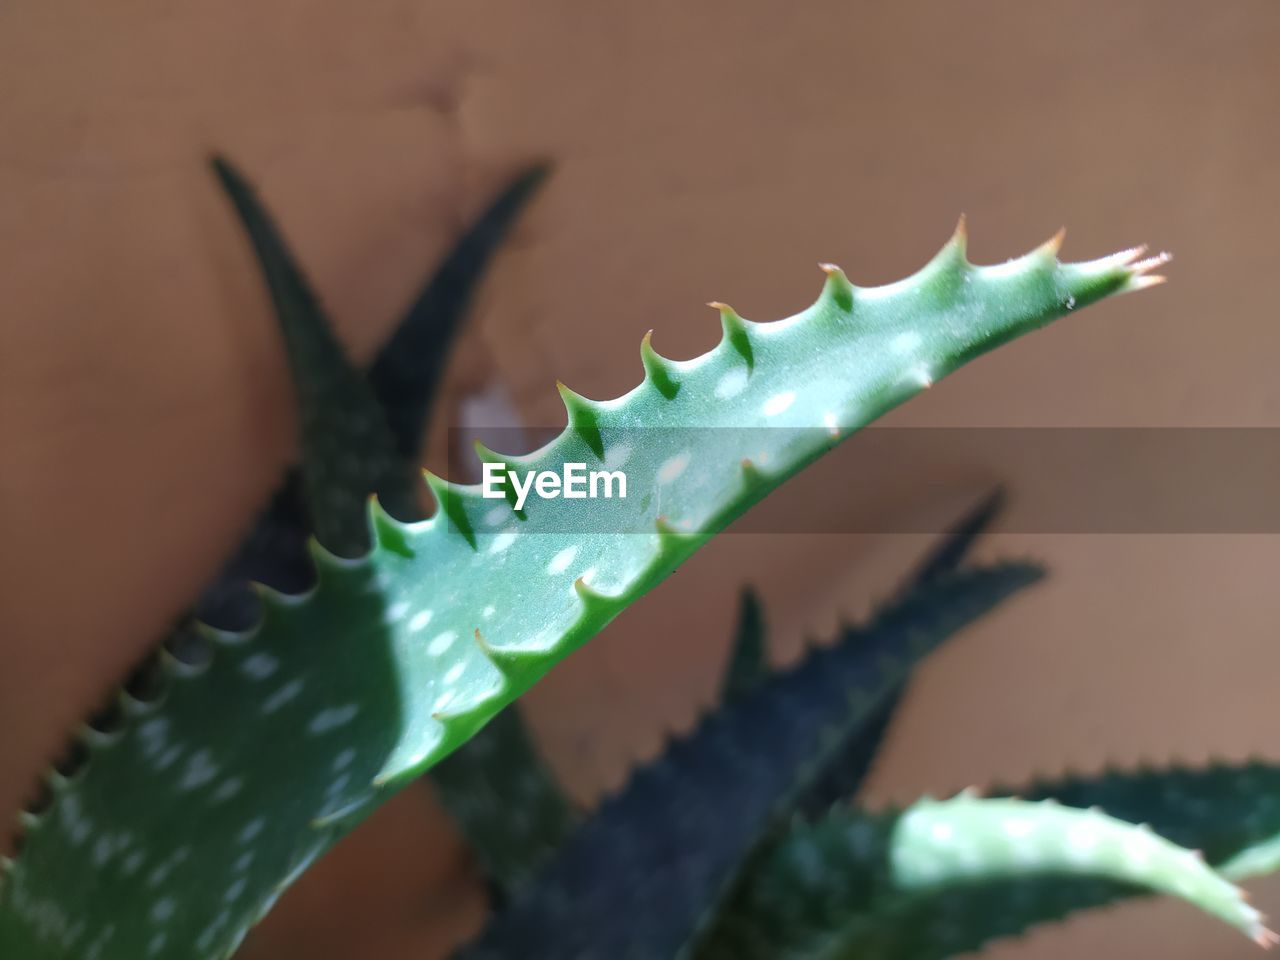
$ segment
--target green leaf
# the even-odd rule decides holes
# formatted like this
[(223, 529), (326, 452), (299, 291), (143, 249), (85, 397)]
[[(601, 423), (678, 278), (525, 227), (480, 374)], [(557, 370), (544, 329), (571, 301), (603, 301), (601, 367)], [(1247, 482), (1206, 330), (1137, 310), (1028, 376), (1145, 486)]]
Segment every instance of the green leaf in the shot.
[(273, 300), (297, 396), (303, 484), (314, 534), (328, 549), (341, 556), (360, 556), (369, 549), (369, 530), (362, 506), (364, 497), (379, 491), (399, 503), (411, 499), (410, 491), (417, 485), (409, 463), (396, 453), (396, 445), (383, 410), (361, 372), (349, 362), (317, 300), (288, 251), (281, 235), (249, 184), (226, 159), (214, 157), (214, 169), (236, 209), (252, 243)]
[(122, 696), (126, 727), (112, 734), (83, 733), (89, 761), (71, 780), (50, 774), (53, 807), (26, 827), (25, 847), (0, 890), (0, 953), (33, 958), (123, 960), (225, 957), (296, 876), (386, 797), (455, 750), (501, 709), (766, 493), (848, 435), (974, 356), (1109, 294), (1142, 287), (1153, 264), (1133, 251), (1085, 264), (1059, 264), (1052, 244), (997, 268), (968, 265), (959, 235), (923, 272), (886, 288), (856, 289), (833, 267), (818, 303), (787, 321), (754, 325), (722, 309), (725, 336), (719, 347), (689, 362), (662, 361), (675, 393), (647, 379), (624, 397), (601, 404), (565, 392), (570, 427), (535, 454), (501, 458), (515, 467), (560, 471), (568, 461), (625, 468), (632, 485), (626, 499), (531, 501), (522, 520), (475, 488), (427, 480), (440, 508), (430, 520), (407, 526), (372, 508), (373, 549), (361, 559), (343, 560), (313, 546), (319, 581), (301, 598), (263, 591), (263, 621), (248, 634), (205, 631), (215, 655), (200, 666), (164, 659), (165, 692), (153, 703)]
[[(855, 739), (851, 740), (844, 755), (829, 763), (797, 806), (798, 811), (810, 816), (823, 813), (833, 803), (854, 797), (874, 762), (887, 735), (898, 707), (910, 682), (909, 674)], [(970, 554), (976, 542), (989, 528), (1004, 506), (1004, 493), (997, 489), (983, 499), (953, 525), (903, 582), (898, 594), (905, 599), (921, 587), (955, 573)]]
[[(464, 319), (475, 290), (513, 222), (549, 171), (544, 163), (523, 171), (491, 201), (475, 222), (467, 228), (426, 283), (387, 344), (380, 351), (367, 378), (383, 414), (372, 414), (366, 404), (361, 415), (374, 420), (384, 414), (404, 466), (405, 481), (381, 493), (395, 515), (406, 519), (421, 516), (416, 497), (420, 488), (415, 469), (429, 414), (450, 347)], [(313, 583), (313, 572), (306, 545), (312, 526), (298, 469), (291, 469), (226, 569), (203, 593), (195, 611), (197, 618), (222, 629), (245, 629), (256, 620), (256, 599), (246, 586), (252, 580), (286, 592), (303, 592)], [(283, 292), (305, 285), (305, 279), (268, 215), (233, 167), (223, 159), (221, 180), (234, 190), (238, 208), (251, 216), (245, 227), (256, 232), (256, 242), (268, 249), (259, 267), (292, 280), (283, 284)], [(300, 337), (285, 337), (286, 350), (297, 339), (322, 343), (321, 350), (290, 353), (291, 370), (311, 359), (350, 367), (341, 350), (322, 346), (331, 334), (304, 329)], [(323, 327), (328, 323), (320, 309), (298, 309), (297, 298), (286, 298), (276, 314), (283, 332), (300, 322)], [(364, 499), (370, 490), (362, 486), (350, 490), (350, 506), (321, 508), (344, 512), (343, 526), (354, 523), (364, 538)], [(317, 427), (339, 433), (348, 413), (342, 403), (325, 403), (299, 418), (301, 424), (334, 413), (339, 423)], [(310, 374), (304, 369), (299, 380), (347, 380), (349, 372)], [(357, 444), (386, 437), (382, 430), (357, 435)], [(305, 404), (314, 391), (304, 387), (294, 391), (300, 404)], [(360, 455), (360, 445), (339, 452), (339, 460)], [(357, 388), (352, 402), (365, 403), (368, 391)], [(364, 485), (368, 478), (357, 472), (347, 478)], [(339, 467), (321, 467), (320, 476), (335, 474)], [(316, 303), (310, 293), (301, 298), (301, 306)], [(380, 446), (374, 456), (381, 462), (388, 452)], [(303, 453), (316, 452), (316, 446), (303, 444)], [(280, 311), (290, 311), (288, 322)]]
[(484, 212), (458, 240), (378, 354), (368, 374), (369, 384), (386, 415), (400, 455), (407, 461), (416, 463), (448, 356), (448, 349), (469, 307), (484, 271), (509, 233), (513, 223), (551, 171), (548, 164), (536, 164), (521, 173), (494, 198)]
[(1011, 595), (1039, 579), (1042, 571), (1030, 565), (1010, 564), (934, 578), (882, 610), (865, 626), (847, 628), (833, 645), (815, 648), (796, 668), (770, 676), (745, 695), (719, 706), (687, 737), (675, 740), (656, 760), (638, 769), (622, 792), (607, 800), (465, 956), (470, 960), (519, 956), (524, 960), (626, 956), (663, 957), (685, 956), (756, 851), (790, 818), (797, 803), (836, 761), (852, 762), (848, 750), (915, 662)]
[[(857, 939), (858, 956), (934, 960), (970, 953), (995, 940), (1021, 934), (1038, 925), (1150, 891), (1115, 879), (1023, 876), (954, 885), (925, 895), (885, 896), (870, 886), (878, 856), (868, 824), (893, 815), (847, 812), (834, 817), (830, 829), (845, 839), (821, 839), (831, 850), (820, 857), (826, 865), (825, 893), (800, 907), (788, 902), (804, 896), (803, 890), (791, 895), (785, 868), (763, 867), (753, 878), (752, 895), (733, 904), (727, 928), (736, 935), (718, 946), (732, 953), (739, 938), (755, 936), (753, 924), (767, 924), (762, 915), (794, 918), (778, 924), (779, 936), (800, 945)], [(1182, 846), (1202, 851), (1205, 860), (1229, 880), (1237, 881), (1277, 868), (1274, 852), (1280, 844), (1280, 766), (1253, 762), (1235, 765), (1217, 764), (1202, 768), (1173, 767), (1107, 771), (1099, 775), (1038, 780), (1018, 790), (997, 786), (993, 794), (1017, 793), (1032, 801), (1056, 799), (1073, 808), (1099, 808), (1124, 821), (1149, 824), (1156, 833)], [(779, 853), (770, 861), (815, 855), (804, 839), (795, 842), (809, 852)], [(828, 828), (817, 824), (806, 835), (812, 840), (824, 838)], [(794, 956), (826, 955), (805, 950)]]
[(970, 554), (977, 540), (988, 531), (1005, 506), (1006, 496), (1002, 488), (996, 488), (980, 501), (951, 527), (934, 549), (930, 551), (907, 580), (908, 585), (926, 583), (940, 576), (946, 575), (958, 568)]
[(725, 702), (744, 695), (769, 676), (769, 666), (767, 658), (766, 635), (763, 613), (759, 597), (752, 587), (744, 587), (740, 599), (738, 623), (730, 653), (729, 664), (725, 675), (721, 697)]
[[(345, 518), (341, 524), (323, 524), (316, 537), (338, 553), (360, 552), (368, 542), (364, 503), (378, 481), (381, 500), (399, 505), (399, 513), (416, 513), (416, 471), (412, 465), (448, 347), (481, 270), (515, 214), (547, 171), (540, 166), (518, 178), (461, 239), (381, 352), (368, 381), (341, 349), (282, 238), (245, 182), (223, 159), (214, 164), (254, 241), (272, 293), (292, 371), (302, 427), (301, 484), (287, 482), (284, 490), (306, 489), (307, 506), (290, 512), (301, 517)], [(514, 884), (561, 839), (573, 822), (573, 812), (536, 755), (515, 709), (509, 709), (432, 773), (441, 796), (470, 840), (483, 868), (499, 888)], [(363, 540), (335, 546), (328, 538), (358, 524)], [(308, 442), (314, 436), (346, 438), (343, 446)], [(519, 812), (500, 815), (513, 798), (519, 798)], [(376, 473), (342, 467), (344, 463), (372, 465)], [(278, 504), (267, 520), (282, 516), (286, 504)], [(348, 424), (376, 425), (347, 434)]]
[(984, 799), (963, 795), (948, 801), (923, 800), (900, 814), (837, 809), (819, 822), (798, 824), (758, 863), (733, 910), (733, 923), (708, 957), (832, 960), (840, 958), (914, 960), (952, 956), (975, 949), (991, 937), (978, 932), (1012, 932), (1033, 894), (1043, 906), (1077, 895), (1115, 895), (1129, 891), (1161, 892), (1185, 899), (1265, 945), (1274, 939), (1240, 891), (1196, 854), (1151, 832), (1094, 810), (1073, 809), (1050, 801)]
[[(515, 710), (510, 708), (431, 772), (446, 805), (455, 816), (500, 896), (524, 882), (533, 868), (565, 841), (577, 818), (541, 761)], [(851, 795), (871, 765), (897, 702), (896, 698), (871, 716), (862, 731), (850, 740), (848, 752), (804, 774), (814, 784), (798, 803), (802, 809), (825, 809), (838, 797)], [(757, 592), (748, 586), (741, 593), (739, 620), (721, 701), (744, 697), (769, 678), (763, 613)], [(925, 602), (912, 594), (912, 587), (936, 582), (954, 571), (1003, 506), (1003, 493), (995, 491), (961, 519), (919, 565), (904, 589), (902, 601), (912, 606)], [(513, 814), (503, 802), (523, 786), (532, 798), (524, 806), (533, 811), (530, 815)], [(636, 827), (640, 833), (665, 829), (663, 805), (649, 805), (651, 825)], [(813, 709), (813, 691), (800, 687), (795, 693), (806, 709)], [(842, 639), (850, 644), (864, 640), (860, 631), (846, 630)], [(832, 711), (832, 725), (848, 706), (847, 698), (840, 698), (840, 709)], [(678, 807), (681, 783), (677, 780), (671, 798)], [(689, 857), (696, 860), (700, 851), (712, 856), (705, 848), (694, 848)], [(763, 751), (768, 747), (756, 740), (753, 748)]]

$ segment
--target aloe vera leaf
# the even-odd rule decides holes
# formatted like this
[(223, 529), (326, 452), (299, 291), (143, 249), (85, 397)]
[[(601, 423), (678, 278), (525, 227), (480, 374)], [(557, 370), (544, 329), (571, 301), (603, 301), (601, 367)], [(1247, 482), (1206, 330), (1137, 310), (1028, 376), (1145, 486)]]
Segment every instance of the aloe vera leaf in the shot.
[(1258, 913), (1232, 883), (1210, 868), (1196, 852), (1178, 846), (1142, 826), (1136, 826), (1095, 810), (1076, 809), (1049, 802), (962, 796), (946, 801), (923, 800), (901, 813), (836, 809), (817, 823), (798, 823), (758, 864), (733, 912), (735, 922), (710, 958), (802, 960), (938, 960), (972, 951), (987, 941), (1019, 930), (1030, 903), (1063, 912), (1072, 898), (1158, 892), (1181, 897), (1265, 945), (1274, 940)]
[(882, 612), (868, 626), (846, 630), (834, 646), (815, 648), (797, 668), (774, 676), (708, 715), (691, 735), (674, 741), (655, 761), (642, 767), (565, 845), (553, 861), (463, 956), (468, 960), (518, 956), (528, 960), (604, 957), (676, 957), (691, 949), (715, 904), (728, 893), (734, 878), (762, 841), (789, 816), (794, 804), (833, 759), (845, 756), (846, 747), (918, 659), (1012, 594), (1040, 578), (1039, 568), (1017, 564), (956, 573), (925, 584)]
[(567, 461), (624, 467), (634, 484), (631, 496), (584, 505), (561, 499), (530, 503), (522, 520), (475, 488), (427, 478), (439, 508), (429, 520), (407, 525), (372, 507), (373, 548), (367, 556), (346, 561), (314, 546), (318, 584), (301, 598), (263, 591), (263, 620), (249, 633), (206, 632), (216, 652), (209, 664), (193, 666), (165, 660), (169, 688), (157, 703), (123, 702), (131, 723), (113, 735), (84, 732), (90, 762), (69, 782), (52, 777), (53, 807), (26, 826), (24, 851), (7, 869), (0, 897), (0, 947), (34, 958), (225, 957), (298, 874), (388, 795), (452, 752), (502, 708), (770, 490), (857, 429), (978, 354), (1105, 296), (1150, 285), (1158, 258), (1143, 260), (1138, 249), (1084, 264), (1060, 264), (1053, 242), (996, 268), (969, 265), (961, 232), (915, 276), (881, 288), (856, 288), (834, 267), (817, 303), (788, 320), (758, 325), (721, 306), (724, 336), (718, 348), (689, 362), (661, 361), (663, 370), (617, 401), (592, 402), (562, 387), (570, 425), (557, 439), (531, 455), (500, 457), (515, 467), (560, 470)]
[(759, 595), (753, 588), (747, 587), (741, 591), (737, 624), (731, 648), (729, 662), (722, 686), (721, 697), (726, 702), (749, 692), (769, 675), (764, 617)]

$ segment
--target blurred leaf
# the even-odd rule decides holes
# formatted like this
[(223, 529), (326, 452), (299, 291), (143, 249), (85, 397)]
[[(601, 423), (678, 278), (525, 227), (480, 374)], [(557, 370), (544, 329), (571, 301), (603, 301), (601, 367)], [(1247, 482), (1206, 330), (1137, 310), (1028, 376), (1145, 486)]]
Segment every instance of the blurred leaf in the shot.
[(963, 795), (947, 802), (923, 800), (900, 814), (837, 809), (816, 823), (798, 823), (756, 863), (720, 928), (718, 938), (702, 956), (707, 960), (935, 960), (972, 951), (993, 939), (1015, 933), (1038, 921), (1063, 915), (1075, 906), (1091, 905), (1136, 892), (1159, 892), (1180, 896), (1264, 944), (1272, 940), (1257, 911), (1246, 903), (1239, 890), (1193, 853), (1150, 831), (1094, 810), (1076, 809), (1050, 801), (983, 799)]
[(385, 412), (402, 458), (416, 462), (448, 356), (448, 349), (462, 324), (485, 271), (519, 215), (551, 171), (549, 165), (539, 163), (526, 169), (498, 194), (481, 215), (457, 241), (375, 359), (369, 373), (370, 386)]
[(742, 698), (728, 702), (706, 717), (692, 734), (674, 741), (656, 760), (640, 768), (625, 787), (569, 838), (559, 853), (464, 955), (468, 960), (621, 957), (674, 957), (686, 948), (758, 844), (787, 817), (795, 801), (831, 759), (845, 754), (846, 747), (918, 660), (962, 628), (1041, 576), (1040, 569), (1023, 563), (962, 571), (922, 584), (863, 627), (847, 629), (834, 646), (814, 649), (799, 666), (771, 677)]
[(275, 313), (284, 340), (297, 401), (303, 488), (313, 534), (329, 550), (343, 557), (358, 557), (368, 552), (370, 539), (364, 501), (378, 492), (393, 498), (408, 498), (421, 483), (411, 476), (408, 462), (399, 455), (382, 407), (361, 372), (350, 362), (268, 213), (259, 203), (251, 186), (224, 158), (216, 157), (212, 163), (252, 242), (275, 307)]
[(725, 702), (746, 695), (769, 675), (763, 613), (758, 595), (752, 587), (745, 587), (741, 593), (738, 623), (730, 653), (729, 665), (726, 672), (721, 696)]

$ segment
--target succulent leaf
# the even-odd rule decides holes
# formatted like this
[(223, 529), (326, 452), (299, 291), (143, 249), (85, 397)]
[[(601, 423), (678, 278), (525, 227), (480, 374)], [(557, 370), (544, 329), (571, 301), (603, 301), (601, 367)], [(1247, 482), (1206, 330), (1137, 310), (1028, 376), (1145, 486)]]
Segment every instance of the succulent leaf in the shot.
[(798, 667), (771, 677), (709, 714), (690, 736), (675, 741), (653, 762), (646, 765), (566, 842), (560, 852), (464, 956), (469, 960), (520, 956), (526, 960), (684, 956), (713, 909), (758, 847), (789, 815), (794, 805), (835, 757), (847, 757), (847, 746), (869, 719), (879, 717), (885, 694), (895, 691), (914, 662), (1014, 592), (1040, 578), (1035, 566), (1012, 564), (940, 577), (924, 584), (862, 628), (848, 629), (835, 646), (814, 649)]
[[(485, 270), (519, 214), (549, 171), (546, 165), (534, 165), (517, 176), (463, 233), (428, 280), (367, 373), (368, 388), (357, 384), (351, 393), (333, 397), (320, 385), (354, 383), (355, 369), (338, 346), (289, 249), (245, 179), (226, 158), (218, 158), (214, 168), (255, 242), (263, 274), (284, 277), (280, 300), (273, 296), (284, 339), (295, 382), (300, 424), (311, 424), (313, 433), (341, 435), (354, 410), (375, 424), (385, 417), (395, 449), (388, 449), (384, 429), (357, 433), (350, 448), (302, 443), (303, 456), (336, 454), (337, 462), (312, 468), (311, 487), (324, 489), (319, 514), (340, 513), (344, 529), (356, 527), (362, 544), (367, 542), (364, 499), (371, 492), (365, 472), (342, 469), (348, 458), (364, 459), (365, 444), (373, 448), (368, 456), (379, 464), (398, 451), (400, 465), (392, 470), (393, 488), (379, 491), (398, 517), (420, 517), (417, 497), (420, 487), (414, 470), (446, 358)], [(196, 607), (196, 618), (220, 629), (248, 629), (256, 617), (256, 600), (246, 584), (257, 581), (289, 594), (305, 591), (315, 580), (305, 541), (313, 531), (300, 470), (292, 467), (227, 568), (205, 591)], [(323, 484), (325, 476), (352, 484), (346, 497)], [(299, 287), (306, 294), (301, 299), (287, 294)], [(293, 349), (315, 343), (316, 349)], [(377, 404), (370, 403), (369, 387)]]
[[(597, 502), (591, 527), (585, 529), (583, 505), (562, 499), (531, 502), (522, 521), (475, 487), (438, 483), (446, 507), (421, 523), (401, 524), (373, 505), (373, 545), (365, 557), (345, 560), (313, 545), (318, 583), (302, 597), (262, 590), (262, 621), (245, 633), (205, 631), (215, 655), (202, 665), (163, 660), (166, 690), (154, 703), (121, 697), (129, 723), (111, 736), (86, 738), (89, 761), (72, 780), (55, 784), (52, 807), (28, 826), (24, 848), (0, 889), (0, 953), (40, 960), (224, 957), (300, 872), (387, 796), (454, 751), (501, 709), (766, 493), (854, 431), (973, 357), (1105, 295), (1141, 287), (1153, 263), (1132, 251), (1084, 264), (1063, 264), (1043, 248), (1000, 267), (971, 267), (956, 240), (916, 276), (878, 289), (828, 285), (813, 307), (775, 324), (726, 321), (726, 339), (707, 355), (672, 366), (681, 386), (673, 400), (649, 379), (617, 401), (572, 403), (570, 429), (538, 452), (510, 459), (521, 467), (559, 471), (566, 462), (623, 462), (634, 484), (630, 497)], [(687, 444), (694, 428), (701, 428), (697, 450)]]
[[(847, 745), (845, 754), (829, 763), (796, 805), (799, 812), (809, 815), (821, 814), (834, 803), (853, 798), (874, 763), (910, 681), (909, 675)], [(956, 571), (969, 555), (978, 539), (988, 530), (1003, 508), (1004, 496), (999, 489), (984, 498), (954, 524), (905, 580), (900, 590), (904, 598), (917, 588)]]
[[(883, 889), (885, 846), (895, 814), (844, 810), (816, 823), (795, 828), (753, 871), (742, 895), (727, 908), (720, 939), (706, 957), (842, 957), (935, 960), (970, 953), (997, 939), (1023, 934), (1034, 927), (1075, 913), (1160, 889), (1119, 876), (1018, 873), (904, 893)], [(1016, 792), (1040, 805), (1061, 800), (1067, 807), (1101, 809), (1120, 820), (1146, 824), (1160, 836), (1197, 852), (1227, 880), (1236, 881), (1277, 868), (1273, 853), (1280, 842), (1280, 767), (1258, 763), (1107, 771), (1099, 775), (1038, 780)], [(1248, 932), (1265, 942), (1270, 939), (1259, 925)], [(1146, 849), (1148, 833), (1138, 828), (1144, 839), (1134, 841), (1136, 850)], [(1234, 919), (1252, 916), (1235, 906), (1229, 912)], [(994, 793), (1014, 792), (1000, 786)]]
[(721, 696), (725, 702), (747, 694), (769, 676), (765, 627), (760, 599), (756, 591), (748, 586), (741, 593), (737, 628), (734, 636)]
[[(1072, 807), (1100, 807), (1120, 819), (1150, 824), (1157, 832), (1176, 843), (1202, 851), (1207, 861), (1237, 880), (1275, 869), (1258, 858), (1280, 838), (1280, 767), (1267, 762), (1251, 761), (1236, 764), (1214, 763), (1200, 767), (1173, 765), (1128, 770), (1111, 768), (1099, 774), (1041, 778), (1018, 788), (995, 786), (990, 792), (996, 795), (1015, 794), (1031, 799), (1053, 798)], [(1245, 866), (1251, 860), (1257, 871)]]
[[(286, 247), (281, 235), (249, 184), (227, 160), (216, 156), (212, 164), (254, 247), (275, 308), (298, 400), (299, 432), (304, 468), (302, 477), (313, 533), (330, 551), (342, 556), (359, 557), (369, 549), (369, 526), (361, 508), (364, 496), (383, 491), (399, 500), (413, 487), (407, 462), (399, 455), (382, 409), (361, 372), (348, 359), (318, 301)], [(353, 502), (351, 491), (362, 491)]]
[[(378, 356), (367, 379), (345, 354), (270, 217), (242, 177), (223, 159), (214, 165), (253, 240), (272, 293), (292, 371), (301, 425), (302, 460), (294, 475), (301, 477), (307, 506), (293, 510), (303, 527), (311, 516), (318, 518), (317, 540), (341, 554), (367, 550), (366, 499), (374, 491), (400, 515), (416, 514), (415, 460), (449, 343), (458, 328), (478, 276), (512, 219), (546, 173), (538, 166), (517, 178), (455, 246)], [(431, 772), (438, 792), (463, 831), (491, 881), (499, 890), (515, 883), (559, 841), (574, 821), (573, 812), (541, 763), (514, 707), (507, 709), (466, 745)], [(395, 526), (379, 525), (384, 539), (399, 536)], [(335, 539), (358, 528), (360, 541)], [(282, 515), (279, 509), (265, 519), (273, 527)], [(449, 489), (430, 477), (443, 499)], [(284, 491), (296, 490), (299, 484), (287, 481)]]
[(1098, 876), (1181, 897), (1264, 944), (1271, 939), (1258, 911), (1247, 904), (1239, 889), (1212, 870), (1196, 852), (1182, 848), (1144, 827), (1127, 823), (1094, 809), (1080, 810), (1047, 801), (1034, 802), (1011, 799), (984, 799), (963, 795), (948, 801), (921, 801), (905, 812), (896, 825), (891, 844), (890, 867), (895, 885), (901, 890), (932, 891), (960, 882), (1018, 876), (1028, 873)]
[(550, 165), (538, 162), (520, 173), (493, 199), (479, 217), (456, 242), (379, 353), (369, 371), (368, 380), (390, 426), (400, 454), (406, 462), (416, 463), (452, 342), (472, 302), (479, 282), (498, 248), (508, 236), (515, 221), (550, 173)]
[(722, 938), (702, 955), (707, 958), (810, 960), (890, 960), (936, 960), (969, 952), (998, 935), (1015, 932), (1032, 899), (1041, 907), (1057, 906), (1063, 913), (1072, 897), (1113, 897), (1128, 892), (1163, 892), (1184, 898), (1265, 945), (1273, 937), (1239, 890), (1193, 853), (1149, 831), (1094, 810), (1073, 809), (1050, 801), (989, 800), (963, 795), (948, 801), (922, 800), (902, 813), (836, 809), (818, 822), (797, 824), (758, 863), (733, 906), (732, 923), (722, 926)]
[(981, 500), (953, 525), (934, 549), (930, 551), (907, 580), (907, 585), (923, 583), (957, 569), (968, 557), (978, 539), (986, 533), (1003, 510), (1006, 498), (1003, 489), (996, 488)]

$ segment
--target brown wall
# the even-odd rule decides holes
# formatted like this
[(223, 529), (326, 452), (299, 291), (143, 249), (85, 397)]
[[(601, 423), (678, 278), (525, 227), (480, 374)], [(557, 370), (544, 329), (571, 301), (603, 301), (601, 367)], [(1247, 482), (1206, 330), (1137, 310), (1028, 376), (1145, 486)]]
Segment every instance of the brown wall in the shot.
[[(500, 180), (530, 156), (553, 157), (558, 173), (501, 261), (457, 361), (451, 398), (498, 382), (528, 423), (557, 422), (556, 377), (590, 396), (615, 396), (639, 378), (638, 338), (650, 326), (663, 353), (687, 357), (714, 344), (719, 329), (701, 303), (718, 296), (758, 320), (794, 312), (817, 292), (816, 260), (840, 261), (858, 283), (890, 280), (920, 265), (967, 211), (975, 260), (1003, 260), (1069, 224), (1066, 253), (1084, 258), (1144, 240), (1176, 253), (1169, 286), (1094, 309), (983, 360), (893, 416), (899, 425), (1278, 425), (1275, 275), (1280, 9), (1272, 0), (936, 4), (667, 2), (251, 2), (193, 5), (20, 0), (0, 8), (0, 726), (0, 809), (10, 809), (63, 734), (216, 568), (289, 454), (292, 427), (281, 355), (249, 254), (201, 163), (209, 148), (225, 149), (258, 179), (356, 354), (367, 357), (430, 262)], [(1110, 760), (1280, 753), (1276, 739), (1280, 542), (1266, 536), (1025, 536), (997, 538), (990, 551), (1037, 554), (1056, 576), (935, 659), (917, 684), (871, 792), (894, 797)], [(892, 583), (921, 538), (742, 536), (714, 544), (530, 695), (527, 704), (554, 763), (583, 798), (593, 796), (711, 696), (740, 582), (761, 584), (784, 652)], [(311, 876), (258, 936), (252, 957), (417, 957), (477, 912), (464, 854), (421, 792), (402, 797)], [(1253, 949), (1177, 904), (1131, 907), (1001, 949), (1004, 956), (1252, 956)], [(997, 458), (956, 466), (955, 505), (996, 477), (1018, 490), (1027, 466)], [(895, 508), (907, 514), (923, 505), (911, 477), (895, 479)], [(852, 447), (823, 465), (833, 478), (862, 468)], [(863, 505), (833, 501), (836, 518), (851, 523)], [(1280, 913), (1274, 886), (1261, 902)]]

